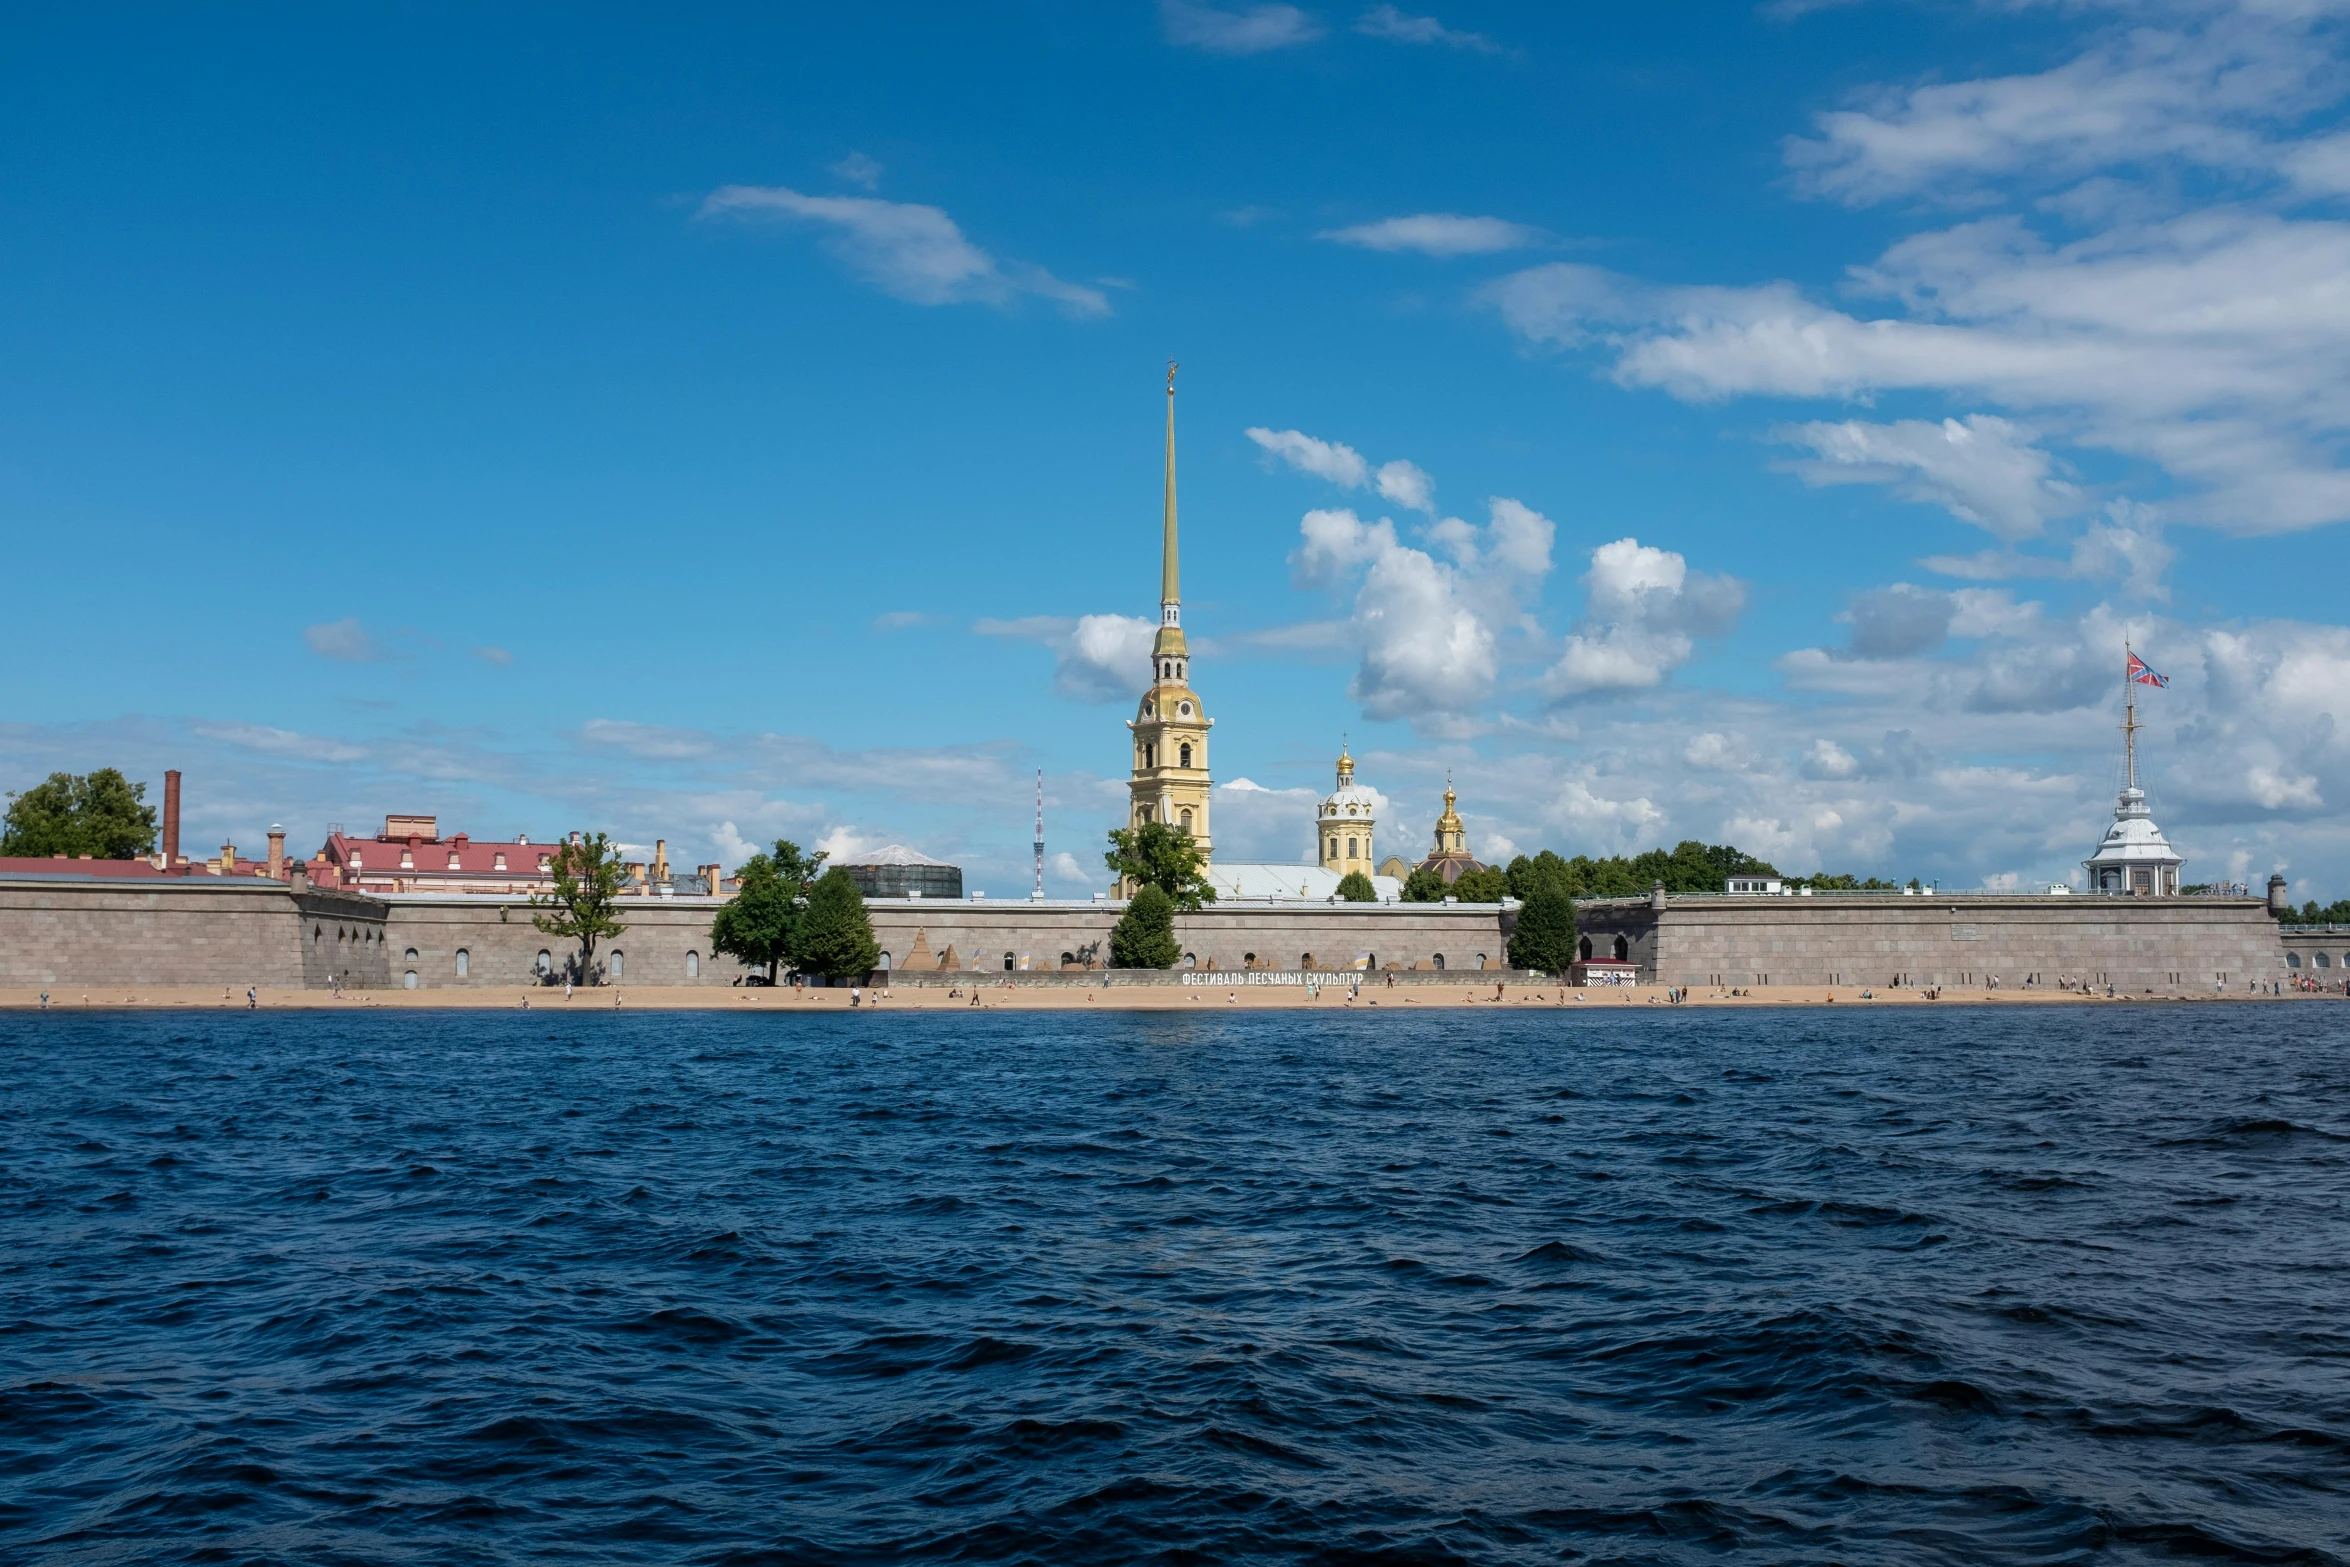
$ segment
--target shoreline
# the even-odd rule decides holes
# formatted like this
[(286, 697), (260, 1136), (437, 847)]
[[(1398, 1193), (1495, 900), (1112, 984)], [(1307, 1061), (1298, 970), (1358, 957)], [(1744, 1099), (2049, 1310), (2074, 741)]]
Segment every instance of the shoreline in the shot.
[[(2101, 995), (2048, 989), (1941, 989), (1935, 999), (1915, 989), (1862, 991), (1865, 987), (1769, 986), (1691, 992), (1682, 1002), (1670, 1002), (1664, 986), (1585, 988), (1507, 982), (1495, 990), (1478, 986), (1364, 985), (1353, 1000), (1342, 986), (1324, 987), (1317, 996), (1301, 986), (1201, 985), (1021, 986), (985, 982), (972, 986), (865, 990), (861, 1010), (900, 1011), (1034, 1010), (1183, 1011), (1206, 1007), (1265, 1010), (1403, 1010), (1546, 1007), (1555, 1010), (1594, 1010), (1824, 1006), (1931, 1007), (1946, 1005), (2048, 1006), (2326, 1001), (2324, 992)], [(762, 1013), (853, 1010), (847, 988), (624, 986), (577, 989), (568, 1000), (559, 989), (522, 988), (350, 991), (259, 989), (250, 1009), (243, 987), (164, 987), (51, 988), (48, 1010), (510, 1010), (564, 1014), (618, 1011), (716, 1011)], [(0, 990), (0, 1011), (41, 1011), (39, 990)]]

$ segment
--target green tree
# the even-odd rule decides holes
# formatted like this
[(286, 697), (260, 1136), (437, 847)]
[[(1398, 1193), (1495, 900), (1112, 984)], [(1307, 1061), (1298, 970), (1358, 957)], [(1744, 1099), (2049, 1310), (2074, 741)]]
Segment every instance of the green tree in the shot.
[(1181, 954), (1173, 929), (1175, 901), (1166, 891), (1154, 883), (1146, 883), (1136, 894), (1110, 935), (1110, 964), (1112, 968), (1165, 970), (1174, 966)]
[(1360, 871), (1351, 871), (1341, 878), (1336, 889), (1336, 895), (1340, 900), (1352, 902), (1376, 902), (1378, 898), (1376, 887), (1370, 878)]
[(1560, 886), (1546, 880), (1537, 883), (1533, 895), (1521, 906), (1506, 953), (1512, 967), (1562, 976), (1577, 956), (1576, 914), (1573, 902)]
[(862, 976), (874, 968), (880, 952), (859, 887), (847, 869), (836, 866), (817, 880), (798, 919), (790, 953), (796, 968), (834, 978)]
[(1461, 903), (1497, 903), (1510, 893), (1504, 871), (1488, 867), (1465, 873), (1454, 882), (1450, 891)]
[(735, 872), (738, 895), (718, 911), (713, 923), (711, 939), (713, 950), (736, 958), (748, 967), (764, 969), (769, 985), (777, 983), (781, 966), (791, 960), (793, 935), (810, 889), (821, 874), (826, 854), (805, 855), (795, 842), (778, 839), (771, 854), (760, 852)]
[(1520, 855), (1512, 860), (1504, 873), (1509, 894), (1523, 902), (1530, 899), (1541, 882), (1550, 882), (1571, 893), (1582, 889), (1575, 885), (1575, 873), (1569, 863), (1551, 850), (1546, 849), (1531, 857)]
[(554, 885), (552, 892), (531, 895), (531, 907), (547, 911), (533, 915), (533, 925), (544, 934), (579, 942), (578, 973), (582, 984), (600, 983), (593, 959), (597, 941), (621, 934), (627, 927), (615, 916), (623, 872), (617, 852), (605, 834), (599, 832), (559, 845), (551, 863)]
[(119, 770), (104, 767), (84, 776), (53, 772), (45, 781), (19, 794), (13, 792), (0, 831), (0, 855), (39, 857), (88, 855), (96, 859), (132, 859), (155, 851), (157, 810), (143, 803), (147, 785), (128, 781)]
[(1401, 895), (1404, 901), (1424, 903), (1440, 902), (1450, 890), (1439, 871), (1428, 867), (1413, 869), (1404, 882)]
[(1155, 820), (1131, 829), (1112, 829), (1107, 836), (1111, 846), (1104, 856), (1106, 866), (1119, 879), (1137, 887), (1154, 886), (1165, 892), (1178, 908), (1189, 911), (1215, 900), (1216, 892), (1207, 880), (1205, 860), (1192, 834)]

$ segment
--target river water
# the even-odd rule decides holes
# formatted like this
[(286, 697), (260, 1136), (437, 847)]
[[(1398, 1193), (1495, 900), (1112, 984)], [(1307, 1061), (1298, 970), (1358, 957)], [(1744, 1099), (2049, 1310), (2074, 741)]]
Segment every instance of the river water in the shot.
[(0, 1560), (36, 1562), (1761, 1562), (2350, 1561), (2350, 1010), (2298, 1005), (1882, 1011), (1112, 1015), (11, 1014), (0, 1018)]

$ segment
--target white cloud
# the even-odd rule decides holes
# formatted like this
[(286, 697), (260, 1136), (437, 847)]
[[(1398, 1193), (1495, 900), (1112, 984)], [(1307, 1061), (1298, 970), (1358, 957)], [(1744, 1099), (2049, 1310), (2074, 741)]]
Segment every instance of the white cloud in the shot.
[(863, 197), (810, 196), (782, 187), (730, 185), (711, 193), (698, 211), (699, 218), (802, 220), (822, 225), (829, 231), (825, 247), (859, 275), (893, 297), (928, 306), (977, 302), (1003, 308), (1023, 294), (1049, 299), (1071, 317), (1100, 317), (1111, 313), (1106, 296), (1097, 289), (1062, 281), (1042, 268), (1023, 262), (1003, 262), (970, 241), (947, 214), (933, 206)]
[(1305, 12), (1292, 5), (1277, 3), (1254, 4), (1238, 9), (1225, 9), (1191, 0), (1160, 0), (1161, 19), (1168, 41), (1177, 45), (1223, 54), (1246, 55), (1311, 43), (1323, 36), (1323, 27)]
[(1372, 6), (1355, 24), (1355, 30), (1365, 35), (1395, 42), (1419, 45), (1437, 44), (1484, 53), (1498, 53), (1500, 47), (1480, 33), (1446, 28), (1436, 17), (1408, 15), (1389, 2)]
[(852, 151), (845, 158), (829, 166), (829, 171), (846, 182), (858, 185), (870, 191), (877, 188), (885, 166), (876, 160), (860, 152)]
[(717, 850), (726, 870), (731, 873), (749, 862), (754, 855), (763, 851), (763, 846), (750, 842), (742, 836), (733, 820), (725, 820), (709, 831), (709, 840)]
[(302, 633), (304, 641), (311, 651), (323, 657), (344, 662), (379, 662), (389, 656), (372, 636), (367, 633), (356, 618), (346, 618), (338, 621), (306, 627)]
[(1572, 699), (1656, 688), (1694, 655), (1696, 638), (1723, 635), (1733, 626), (1744, 604), (1744, 587), (1731, 577), (1690, 572), (1683, 556), (1624, 538), (1594, 549), (1585, 579), (1586, 611), (1545, 681), (1546, 689), (1556, 697)]
[(1245, 433), (1271, 457), (1276, 457), (1298, 471), (1316, 476), (1347, 489), (1360, 488), (1369, 482), (1370, 468), (1358, 452), (1343, 444), (1322, 441), (1296, 430), (1275, 431), (1265, 427), (1249, 427)]
[(1137, 697), (1150, 681), (1150, 650), (1157, 628), (1153, 620), (1116, 614), (1090, 614), (1073, 618), (1040, 616), (1009, 620), (982, 619), (973, 626), (979, 634), (1038, 641), (1055, 651), (1054, 686), (1056, 693), (1072, 701), (1096, 704), (1127, 701)]
[(192, 732), (201, 737), (266, 756), (333, 763), (345, 763), (363, 760), (369, 754), (365, 748), (345, 741), (248, 723), (215, 723), (199, 721), (191, 725)]
[(2202, 24), (2183, 28), (2136, 25), (2117, 30), (2058, 67), (2042, 72), (1878, 91), (1864, 106), (1818, 115), (1816, 138), (1790, 138), (1786, 158), (1806, 190), (1849, 202), (1866, 203), (1922, 194), (1970, 198), (1990, 179), (2020, 177), (2046, 184), (2111, 164), (2139, 164), (2165, 159), (2234, 172), (2272, 167), (2287, 157), (2265, 134), (2338, 93), (2324, 41), (2308, 36), (2322, 6), (2209, 8)]
[(717, 738), (703, 731), (597, 718), (582, 724), (579, 737), (589, 745), (617, 749), (637, 758), (671, 760), (706, 757), (717, 749)]
[(1395, 217), (1323, 232), (1318, 237), (1345, 245), (1387, 252), (1413, 251), (1439, 258), (1497, 253), (1533, 247), (1546, 239), (1541, 230), (1494, 217), (1431, 213)]
[(1817, 456), (1788, 465), (1810, 485), (1873, 483), (1889, 485), (1905, 498), (1939, 505), (2007, 542), (2036, 536), (2048, 520), (2078, 511), (2083, 501), (2077, 486), (2053, 476), (2054, 460), (2034, 444), (2036, 431), (1993, 415), (1973, 414), (1963, 419), (1905, 420), (1883, 425), (1855, 420), (1785, 426), (1773, 432), (1774, 440), (1810, 448)]
[(1840, 781), (1854, 778), (1860, 771), (1860, 764), (1854, 756), (1835, 740), (1825, 737), (1816, 738), (1805, 754), (1802, 770), (1804, 776), (1811, 779)]
[(1517, 625), (1548, 571), (1553, 524), (1517, 501), (1495, 498), (1484, 529), (1450, 517), (1431, 530), (1452, 557), (1450, 564), (1399, 541), (1388, 518), (1366, 523), (1351, 510), (1314, 510), (1301, 521), (1302, 546), (1293, 558), (1301, 584), (1351, 594), (1347, 631), (1360, 660), (1349, 694), (1374, 718), (1406, 718), (1430, 732), (1459, 733), (1491, 695), (1500, 673), (1500, 638)]
[(833, 827), (813, 844), (812, 848), (826, 855), (831, 864), (855, 864), (860, 856), (885, 846), (891, 841), (887, 836), (863, 833), (844, 822)]
[(1952, 595), (1899, 582), (1887, 587), (1869, 590), (1856, 596), (1847, 616), (1852, 626), (1850, 647), (1856, 657), (1875, 659), (1904, 658), (1939, 648), (1950, 633), (1955, 607)]
[(1435, 516), (1434, 481), (1430, 475), (1409, 461), (1399, 459), (1382, 465), (1376, 473), (1376, 487), (1381, 497), (1401, 506)]

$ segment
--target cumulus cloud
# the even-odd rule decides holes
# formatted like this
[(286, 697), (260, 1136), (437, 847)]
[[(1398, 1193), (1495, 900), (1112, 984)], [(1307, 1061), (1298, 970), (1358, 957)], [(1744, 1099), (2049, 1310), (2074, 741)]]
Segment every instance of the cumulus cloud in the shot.
[(1745, 602), (1744, 586), (1731, 577), (1690, 571), (1683, 556), (1625, 538), (1595, 548), (1585, 578), (1586, 610), (1545, 682), (1553, 697), (1576, 699), (1657, 688), (1694, 655), (1696, 639), (1725, 634), (1734, 624)]
[(1023, 295), (1045, 298), (1073, 318), (1101, 317), (1111, 313), (1106, 296), (1097, 289), (1069, 283), (1030, 263), (1000, 260), (968, 239), (953, 220), (938, 207), (866, 197), (809, 196), (784, 187), (728, 185), (706, 197), (697, 215), (701, 219), (798, 221), (816, 224), (826, 232), (825, 248), (861, 277), (891, 296), (926, 307), (974, 302), (1005, 309)]
[(1935, 504), (2009, 542), (2038, 535), (2048, 520), (2078, 511), (2083, 501), (2077, 486), (2054, 476), (2054, 459), (2035, 444), (2036, 431), (1993, 415), (1972, 414), (1963, 419), (1906, 420), (1883, 424), (1853, 420), (1784, 426), (1773, 433), (1776, 441), (1810, 448), (1816, 456), (1787, 465), (1810, 485), (1872, 483), (1888, 485), (1907, 499)]
[(1418, 45), (1438, 45), (1484, 53), (1498, 53), (1500, 47), (1481, 33), (1447, 28), (1434, 16), (1410, 16), (1392, 4), (1384, 3), (1371, 8), (1355, 23), (1355, 30), (1361, 34), (1394, 42)]
[(1399, 459), (1382, 465), (1376, 473), (1376, 487), (1381, 497), (1401, 506), (1435, 516), (1433, 477), (1409, 461)]
[(1150, 681), (1150, 650), (1157, 628), (1153, 620), (1116, 614), (1090, 614), (1077, 617), (1034, 616), (1011, 620), (982, 619), (973, 626), (979, 634), (1033, 640), (1052, 648), (1055, 654), (1054, 690), (1065, 699), (1094, 705), (1134, 700)]
[(1483, 528), (1449, 517), (1431, 530), (1450, 559), (1445, 561), (1399, 540), (1389, 519), (1366, 522), (1350, 509), (1310, 511), (1301, 522), (1301, 546), (1293, 558), (1300, 583), (1350, 596), (1346, 633), (1360, 657), (1349, 693), (1373, 718), (1405, 718), (1432, 732), (1459, 732), (1491, 694), (1500, 673), (1500, 637), (1516, 624), (1549, 570), (1553, 523), (1516, 501), (1496, 497)]
[(1529, 248), (1545, 241), (1541, 230), (1495, 217), (1430, 213), (1396, 217), (1322, 232), (1320, 238), (1355, 247), (1388, 252), (1413, 251), (1439, 258), (1496, 253)]
[(1320, 23), (1296, 6), (1279, 3), (1264, 3), (1229, 9), (1188, 0), (1159, 0), (1162, 23), (1169, 43), (1215, 53), (1247, 55), (1316, 42), (1325, 33)]
[(381, 661), (389, 656), (375, 638), (365, 631), (356, 617), (306, 627), (302, 633), (304, 642), (314, 654), (337, 661), (358, 663)]

